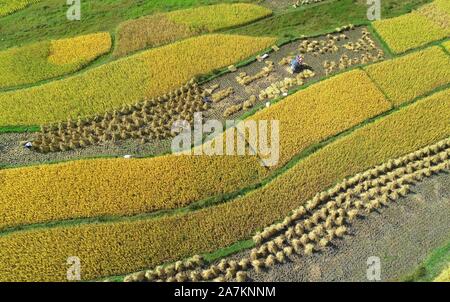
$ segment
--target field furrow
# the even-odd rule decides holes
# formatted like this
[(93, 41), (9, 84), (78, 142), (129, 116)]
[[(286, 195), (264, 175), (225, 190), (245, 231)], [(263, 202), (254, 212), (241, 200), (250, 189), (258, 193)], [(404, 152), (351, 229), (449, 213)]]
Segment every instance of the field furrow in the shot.
[[(224, 204), (190, 213), (153, 219), (142, 219), (109, 223), (87, 224), (30, 230), (7, 234), (0, 237), (0, 259), (0, 280), (64, 280), (66, 276), (65, 261), (69, 256), (76, 255), (82, 260), (85, 279), (92, 279), (104, 276), (121, 274), (157, 265), (162, 262), (185, 258), (195, 253), (209, 252), (249, 237), (257, 230), (283, 217), (290, 211), (309, 199), (317, 192), (324, 190), (343, 178), (440, 140), (450, 135), (450, 104), (449, 99), (450, 89), (419, 101), (353, 132), (343, 138), (339, 139), (306, 158), (264, 187)], [(21, 258), (13, 257), (20, 251)]]
[[(182, 156), (169, 155), (161, 157), (131, 160), (121, 159), (101, 159), (4, 170), (0, 172), (3, 182), (0, 192), (0, 228), (13, 227), (22, 225), (77, 218), (130, 215), (183, 207), (206, 198), (234, 192), (262, 181), (270, 173), (261, 164), (256, 156)], [(299, 153), (309, 147), (390, 109), (391, 105), (362, 70), (355, 70), (338, 76), (312, 86), (289, 97), (276, 105), (266, 109), (247, 120), (280, 120), (280, 147), (282, 154), (275, 168), (283, 166)], [(27, 201), (17, 205), (17, 200)]]
[(32, 88), (4, 93), (0, 93), (0, 126), (44, 124), (72, 118), (91, 116), (97, 114), (101, 114), (110, 109), (120, 107), (126, 104), (133, 104), (145, 99), (159, 96), (182, 85), (197, 75), (211, 72), (215, 69), (220, 68), (244, 59), (269, 46), (275, 42), (275, 38), (259, 38), (231, 35), (207, 35), (186, 40), (166, 46), (154, 49), (103, 65), (78, 75)]

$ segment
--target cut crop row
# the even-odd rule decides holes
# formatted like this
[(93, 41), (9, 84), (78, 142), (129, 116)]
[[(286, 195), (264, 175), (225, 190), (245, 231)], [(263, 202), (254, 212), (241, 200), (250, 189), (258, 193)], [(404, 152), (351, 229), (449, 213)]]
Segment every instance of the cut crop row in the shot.
[(0, 52), (0, 88), (5, 88), (27, 84), (31, 84), (80, 70), (95, 59), (109, 51), (111, 47), (111, 38), (109, 33), (97, 33), (65, 39), (40, 42), (17, 48), (13, 48)]
[(291, 255), (296, 254), (307, 256), (326, 247), (333, 241), (344, 236), (347, 232), (349, 226), (355, 218), (366, 216), (373, 211), (379, 211), (389, 203), (407, 195), (410, 191), (410, 186), (442, 171), (450, 169), (450, 140), (447, 139), (436, 144), (419, 150), (366, 171), (345, 180), (329, 190), (317, 194), (303, 206), (296, 209), (281, 222), (268, 227), (253, 237), (256, 247), (251, 250), (249, 256), (236, 260), (223, 259), (219, 262), (206, 267), (200, 256), (194, 256), (195, 262), (190, 259), (166, 266), (159, 266), (154, 269), (135, 273), (125, 277), (124, 281), (164, 281), (168, 282), (203, 281), (230, 281), (235, 278), (242, 282), (239, 272), (251, 269), (260, 270), (284, 263)]
[(150, 50), (122, 59), (105, 64), (78, 75), (32, 88), (4, 93), (0, 93), (0, 126), (27, 125), (38, 125), (57, 122), (71, 118), (75, 120), (79, 117), (83, 118), (99, 114), (103, 114), (107, 111), (124, 105), (134, 104), (145, 99), (155, 98), (179, 87), (197, 75), (204, 74), (247, 58), (256, 52), (269, 46), (274, 42), (275, 38), (262, 38), (228, 35), (206, 35), (175, 43), (162, 47)]
[(123, 56), (144, 48), (160, 46), (160, 45), (174, 42), (181, 39), (190, 37), (204, 33), (210, 33), (219, 30), (248, 23), (264, 17), (269, 16), (272, 12), (268, 9), (257, 5), (245, 3), (237, 3), (233, 4), (225, 4), (211, 5), (200, 7), (174, 11), (166, 13), (160, 13), (121, 23), (117, 30), (117, 46), (114, 52), (115, 57)]
[[(211, 252), (252, 236), (256, 231), (281, 219), (292, 210), (304, 204), (318, 192), (325, 190), (346, 177), (365, 170), (446, 138), (450, 135), (450, 101), (450, 89), (419, 101), (355, 131), (348, 135), (335, 141), (304, 159), (266, 185), (243, 196), (219, 205), (187, 213), (153, 219), (146, 218), (113, 222), (60, 226), (15, 232), (0, 236), (0, 280), (6, 281), (19, 280), (66, 280), (66, 268), (64, 264), (69, 256), (78, 255), (83, 262), (82, 278), (86, 280), (121, 274), (185, 258), (195, 254)], [(219, 169), (212, 169), (214, 175)], [(92, 166), (90, 162), (85, 168)], [(93, 192), (99, 192), (97, 187)], [(200, 182), (204, 179), (197, 177)]]

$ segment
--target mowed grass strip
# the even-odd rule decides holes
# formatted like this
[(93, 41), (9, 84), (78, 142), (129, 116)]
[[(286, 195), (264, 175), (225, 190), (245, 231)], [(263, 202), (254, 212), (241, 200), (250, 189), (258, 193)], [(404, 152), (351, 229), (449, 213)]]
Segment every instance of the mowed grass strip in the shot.
[(66, 280), (67, 257), (77, 255), (82, 261), (82, 278), (86, 280), (113, 275), (119, 275), (154, 266), (163, 262), (184, 258), (197, 253), (211, 252), (230, 245), (235, 242), (249, 237), (256, 231), (282, 218), (291, 210), (313, 197), (315, 193), (324, 190), (345, 177), (365, 170), (373, 166), (408, 153), (450, 136), (450, 90), (446, 90), (425, 99), (421, 100), (333, 142), (305, 159), (267, 185), (242, 197), (220, 205), (180, 215), (161, 217), (157, 219), (146, 219), (98, 224), (87, 224), (30, 230), (8, 234), (0, 237), (0, 281), (34, 280)]
[(298, 92), (265, 110), (258, 112), (247, 120), (279, 120), (280, 126), (280, 159), (276, 167), (282, 166), (307, 147), (317, 143), (329, 136), (332, 136), (390, 109), (392, 104), (386, 100), (382, 92), (377, 88), (364, 71), (360, 70), (354, 70), (340, 75), (311, 86), (304, 90)]
[(198, 74), (204, 74), (244, 59), (274, 43), (275, 38), (261, 38), (231, 35), (221, 35), (215, 34), (193, 38), (151, 50), (97, 67), (75, 76), (36, 87), (15, 91), (0, 94), (0, 126), (30, 125), (43, 124), (65, 120), (70, 117), (75, 119), (79, 116), (83, 117), (103, 113), (107, 110), (140, 101), (146, 97), (150, 98), (161, 95), (180, 86)]
[(440, 47), (436, 46), (424, 50), (412, 53), (402, 57), (368, 66), (365, 69), (369, 75), (387, 95), (393, 101), (395, 105), (399, 105), (407, 101), (430, 92), (434, 89), (444, 85), (450, 83), (450, 57)]
[(408, 50), (413, 49), (444, 38), (450, 34), (450, 29), (446, 30), (428, 18), (424, 15), (417, 12), (413, 12), (408, 14), (393, 18), (373, 22), (373, 26), (381, 37), (388, 45), (391, 50), (395, 53), (402, 53)]
[(5, 51), (0, 52), (0, 88), (5, 88), (34, 83), (80, 70), (98, 57), (108, 52), (111, 47), (111, 38), (109, 33), (96, 33), (67, 39), (39, 42), (22, 47), (9, 49)]
[(78, 218), (96, 217), (148, 213), (159, 210), (179, 208), (212, 196), (217, 196), (235, 191), (259, 181), (268, 174), (266, 169), (259, 164), (256, 156), (174, 156), (171, 155), (145, 159), (109, 159), (87, 160), (51, 165), (45, 165), (14, 169), (0, 170), (0, 229), (30, 224)]
[(261, 6), (244, 3), (239, 3), (235, 4), (221, 4), (181, 10), (165, 13), (151, 15), (137, 19), (124, 22), (119, 25), (117, 29), (117, 46), (114, 52), (115, 57), (123, 56), (148, 47), (155, 47), (199, 34), (211, 32), (248, 23), (262, 18), (271, 15), (271, 10)]

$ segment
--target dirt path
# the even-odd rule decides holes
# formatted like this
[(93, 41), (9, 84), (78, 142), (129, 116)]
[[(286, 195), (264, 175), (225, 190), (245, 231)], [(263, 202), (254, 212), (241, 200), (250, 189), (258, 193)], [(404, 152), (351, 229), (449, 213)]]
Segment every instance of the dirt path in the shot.
[(255, 281), (367, 281), (367, 259), (373, 255), (381, 259), (381, 280), (385, 281), (398, 279), (413, 271), (428, 255), (431, 251), (446, 243), (450, 238), (450, 173), (445, 173), (426, 180), (413, 188), (413, 193), (406, 198), (384, 209), (379, 213), (373, 213), (365, 219), (356, 221), (350, 229), (350, 234), (325, 251), (308, 257), (302, 257), (294, 256), (290, 262), (275, 267), (267, 272), (259, 273), (251, 271), (248, 276)]

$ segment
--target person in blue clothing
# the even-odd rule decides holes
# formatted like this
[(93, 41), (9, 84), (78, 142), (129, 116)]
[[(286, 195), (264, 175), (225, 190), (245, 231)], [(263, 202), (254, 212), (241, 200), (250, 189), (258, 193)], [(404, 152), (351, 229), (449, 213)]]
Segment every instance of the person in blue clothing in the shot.
[(293, 73), (297, 73), (301, 71), (303, 63), (304, 63), (303, 57), (300, 55), (298, 55), (291, 61), (290, 66)]

